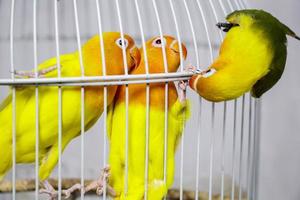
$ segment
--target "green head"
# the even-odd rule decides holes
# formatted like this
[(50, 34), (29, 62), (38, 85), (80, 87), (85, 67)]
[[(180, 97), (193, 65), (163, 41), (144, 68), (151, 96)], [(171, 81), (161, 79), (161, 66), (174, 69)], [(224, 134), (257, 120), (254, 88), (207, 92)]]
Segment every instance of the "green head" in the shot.
[(219, 23), (216, 25), (220, 28), (223, 28), (223, 31), (227, 32), (228, 31), (232, 28), (238, 26), (242, 28), (260, 27), (261, 28), (265, 27), (265, 30), (269, 32), (273, 32), (273, 30), (275, 34), (277, 32), (283, 31), (282, 33), (289, 35), (299, 40), (300, 40), (300, 36), (299, 38), (292, 30), (282, 23), (268, 12), (262, 10), (252, 9), (246, 9), (244, 10), (238, 10), (231, 13), (226, 17), (226, 19), (228, 23)]

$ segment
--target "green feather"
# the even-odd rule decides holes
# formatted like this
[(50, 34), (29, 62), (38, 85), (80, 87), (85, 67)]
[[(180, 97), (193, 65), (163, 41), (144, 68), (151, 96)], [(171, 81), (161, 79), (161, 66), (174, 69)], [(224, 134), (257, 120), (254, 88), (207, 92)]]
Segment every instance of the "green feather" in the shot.
[(263, 77), (255, 83), (251, 90), (251, 96), (258, 98), (262, 96), (262, 95), (276, 84), (281, 77), (285, 67), (287, 55), (287, 49), (286, 45), (287, 41), (286, 34), (300, 40), (300, 38), (288, 27), (282, 23), (277, 19), (269, 13), (262, 10), (250, 9), (248, 10), (242, 10), (236, 11), (228, 15), (227, 19), (237, 15), (248, 15), (252, 17), (254, 21), (251, 28), (255, 29), (259, 31), (263, 30), (264, 35), (265, 33), (265, 38), (269, 45), (270, 51), (273, 51), (273, 58), (271, 63), (269, 67), (269, 72)]

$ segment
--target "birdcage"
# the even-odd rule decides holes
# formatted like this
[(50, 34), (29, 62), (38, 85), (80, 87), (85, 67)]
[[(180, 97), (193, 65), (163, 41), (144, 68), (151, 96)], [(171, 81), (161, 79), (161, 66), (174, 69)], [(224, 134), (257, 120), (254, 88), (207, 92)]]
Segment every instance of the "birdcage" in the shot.
[[(105, 99), (107, 98), (107, 86), (112, 85), (124, 85), (160, 82), (166, 84), (189, 79), (194, 73), (183, 71), (186, 65), (191, 64), (200, 69), (206, 69), (217, 55), (219, 46), (224, 36), (222, 32), (214, 25), (220, 21), (224, 21), (224, 17), (233, 10), (247, 8), (245, 0), (191, 0), (170, 0), (166, 1), (148, 0), (117, 0), (111, 1), (89, 0), (17, 1), (0, 1), (0, 19), (2, 30), (0, 34), (1, 77), (0, 81), (1, 89), (0, 96), (2, 100), (11, 89), (12, 121), (12, 169), (6, 177), (0, 184), (0, 199), (46, 199), (38, 193), (40, 188), (38, 175), (39, 159), (39, 118), (39, 87), (58, 86), (58, 108), (52, 108), (58, 110), (58, 147), (61, 153), (62, 145), (62, 88), (72, 86), (81, 87), (81, 112), (84, 113), (84, 94), (86, 86), (104, 86)], [(220, 103), (212, 103), (202, 99), (195, 93), (189, 90), (187, 95), (190, 100), (192, 109), (191, 116), (185, 126), (183, 135), (176, 153), (176, 161), (175, 180), (167, 195), (167, 199), (256, 199), (260, 112), (260, 102), (247, 94), (236, 100)], [(127, 74), (116, 76), (86, 77), (85, 76), (66, 78), (61, 77), (58, 71), (58, 77), (52, 78), (38, 78), (38, 63), (51, 57), (57, 57), (57, 67), (60, 72), (59, 55), (79, 50), (81, 67), (84, 68), (80, 48), (83, 42), (95, 34), (100, 34), (105, 31), (115, 31), (120, 32), (123, 38), (125, 33), (131, 35), (142, 50), (147, 39), (154, 36), (173, 35), (179, 43), (185, 43), (188, 51), (188, 56), (186, 61), (181, 60), (179, 71), (175, 73), (145, 74), (138, 76)], [(104, 111), (99, 121), (89, 130), (90, 134), (85, 134), (84, 114), (81, 118), (81, 135), (67, 146), (63, 154), (59, 155), (57, 166), (52, 173), (51, 177), (58, 190), (58, 199), (61, 199), (61, 190), (74, 182), (84, 184), (97, 177), (101, 168), (106, 166), (108, 162), (109, 144), (107, 140), (106, 120), (107, 114), (107, 100), (104, 101)], [(30, 165), (17, 165), (16, 160), (16, 146), (17, 142), (16, 131), (17, 121), (16, 94), (20, 86), (26, 87), (34, 86), (36, 103), (32, 120), (35, 121), (35, 162)], [(34, 69), (34, 77), (28, 78), (16, 78), (12, 72), (16, 70), (30, 70)], [(87, 199), (97, 198), (93, 193), (85, 194), (79, 192), (74, 198)], [(165, 112), (168, 112), (168, 87), (165, 87)], [(166, 135), (168, 127), (166, 119), (164, 128)], [(111, 198), (104, 192), (102, 198)], [(147, 199), (147, 190), (145, 190), (145, 199)], [(145, 175), (149, 171), (146, 166)], [(127, 98), (127, 107), (130, 99)]]

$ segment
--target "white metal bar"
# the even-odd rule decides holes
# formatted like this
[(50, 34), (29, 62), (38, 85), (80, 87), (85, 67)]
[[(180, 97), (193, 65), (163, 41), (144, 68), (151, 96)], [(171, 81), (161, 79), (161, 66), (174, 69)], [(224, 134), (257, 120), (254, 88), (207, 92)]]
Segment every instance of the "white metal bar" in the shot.
[(37, 79), (35, 78), (23, 79), (25, 78), (19, 79), (0, 79), (0, 85), (12, 85), (10, 86), (19, 85), (33, 85), (37, 84), (41, 85), (45, 84), (60, 85), (66, 85), (69, 83), (84, 83), (101, 82), (105, 83), (103, 85), (112, 81), (119, 82), (123, 82), (127, 80), (148, 80), (161, 79), (165, 78), (166, 80), (170, 78), (187, 78), (187, 79), (196, 74), (198, 74), (198, 72), (178, 72), (174, 73), (155, 73), (147, 75), (146, 74), (126, 75), (119, 75), (99, 76), (77, 77), (73, 77), (51, 78), (41, 78)]
[[(181, 46), (182, 42), (181, 35), (179, 30), (178, 21), (176, 17), (176, 15), (174, 7), (172, 0), (169, 0), (169, 2), (171, 9), (172, 16), (175, 26), (176, 34), (179, 45), (180, 60), (181, 72), (184, 72), (184, 62), (183, 64), (184, 60), (183, 55), (182, 44)], [(197, 65), (199, 64), (197, 59), (197, 55), (196, 58)], [(194, 42), (194, 39), (193, 40)]]
[[(124, 175), (125, 181), (124, 186), (125, 196), (127, 195), (128, 187), (128, 139), (129, 121), (129, 94), (128, 85), (126, 85), (125, 94), (125, 110), (126, 114), (125, 119), (125, 160), (125, 177)], [(122, 41), (124, 41), (124, 35), (122, 22), (120, 8), (119, 4), (119, 0), (116, 0), (115, 2), (116, 4), (118, 19), (121, 37)], [(126, 50), (124, 45), (122, 45), (122, 52), (124, 67), (124, 71), (125, 75), (128, 75), (128, 67), (127, 63)]]
[[(212, 1), (213, 0), (209, 0), (209, 3), (212, 9), (214, 18), (215, 18), (216, 22), (218, 22), (218, 17), (216, 9)], [(219, 37), (219, 39), (220, 37), (222, 42), (223, 38), (222, 31), (220, 30), (218, 31)]]
[[(117, 10), (118, 19), (120, 31), (120, 33), (122, 41), (124, 41), (124, 35), (122, 22), (120, 9), (119, 0), (114, 1), (116, 2), (116, 6)], [(122, 53), (124, 65), (124, 71), (125, 75), (128, 75), (128, 67), (127, 63), (126, 50), (123, 44), (122, 47)]]
[[(106, 153), (107, 143), (107, 104), (107, 86), (104, 86), (103, 91), (103, 168), (105, 168), (107, 164), (107, 157)], [(102, 65), (102, 72), (103, 76), (106, 76), (106, 62), (105, 53), (104, 42), (102, 32), (103, 32), (101, 14), (100, 5), (99, 0), (95, 0), (96, 4), (97, 15), (98, 29), (99, 36), (100, 42), (100, 46)], [(107, 196), (106, 189), (107, 186), (105, 181), (104, 183), (103, 188), (103, 199), (106, 200)]]
[[(172, 16), (175, 24), (176, 33), (179, 45), (180, 60), (181, 72), (185, 71), (184, 70), (184, 62), (181, 38), (178, 23), (174, 7), (172, 0), (169, 0), (169, 2), (171, 9)], [(182, 186), (183, 178), (183, 162), (184, 156), (183, 152), (184, 144), (184, 129), (183, 132), (181, 140), (181, 153), (180, 172), (180, 197), (182, 200), (183, 194), (183, 190)], [(167, 177), (167, 143), (165, 142), (164, 155), (164, 163), (164, 180), (166, 183)], [(199, 65), (198, 52), (196, 56), (197, 68)], [(165, 135), (165, 140), (166, 142), (167, 140), (167, 135)], [(195, 42), (195, 37), (193, 37), (193, 41)], [(196, 53), (198, 50), (196, 46), (196, 48)]]
[(255, 99), (255, 125), (254, 129), (255, 133), (254, 148), (254, 161), (253, 159), (254, 167), (253, 165), (254, 170), (253, 177), (254, 177), (253, 186), (253, 199), (257, 199), (258, 198), (259, 180), (258, 182), (259, 172), (259, 168), (260, 162), (259, 164), (260, 159), (259, 155), (260, 151), (260, 131), (261, 113), (261, 99)]
[(138, 2), (138, 0), (134, 0), (136, 9), (137, 17), (138, 17), (138, 21), (140, 32), (142, 43), (142, 47), (144, 56), (145, 64), (145, 69), (147, 76), (149, 73), (149, 67), (147, 53), (146, 48), (146, 44), (144, 43), (146, 43), (144, 30), (141, 16), (140, 8)]
[(197, 2), (197, 5), (199, 9), (201, 16), (201, 18), (204, 24), (204, 28), (205, 30), (206, 36), (208, 43), (209, 50), (210, 54), (210, 60), (212, 63), (213, 59), (213, 51), (211, 43), (212, 45), (212, 43), (208, 29), (207, 20), (205, 14), (204, 15), (204, 10), (199, 0), (195, 1)]
[(195, 200), (198, 200), (199, 198), (199, 187), (200, 171), (200, 149), (201, 135), (201, 131), (202, 123), (201, 125), (202, 109), (202, 98), (199, 98), (199, 105), (198, 120), (199, 118), (198, 128), (199, 132), (197, 138), (197, 151), (196, 168), (196, 181), (195, 196)]
[[(148, 171), (149, 149), (149, 142), (148, 144), (149, 138), (149, 116), (150, 110), (149, 106), (150, 102), (150, 91), (149, 84), (147, 84), (146, 87), (146, 117), (145, 136), (146, 140), (145, 151), (145, 166), (144, 179), (147, 180), (148, 180)], [(135, 0), (136, 14), (137, 12), (139, 26), (141, 38), (142, 38), (142, 47), (144, 56), (145, 66), (146, 75), (150, 74), (149, 73), (149, 69), (148, 60), (145, 41), (144, 32), (142, 21), (141, 17), (140, 10), (137, 0)], [(145, 184), (145, 187), (147, 187), (147, 184)], [(146, 180), (145, 183), (147, 182)]]
[(251, 167), (252, 163), (251, 158), (252, 158), (251, 154), (252, 138), (252, 98), (250, 92), (249, 95), (249, 112), (248, 119), (249, 117), (248, 130), (248, 141), (247, 158), (247, 169), (246, 186), (246, 190), (247, 198), (248, 200), (250, 199), (250, 195), (251, 181), (250, 182), (251, 174)]
[(233, 127), (233, 142), (232, 159), (232, 175), (231, 192), (231, 200), (234, 200), (235, 192), (235, 161), (236, 153), (235, 155), (236, 147), (236, 127), (237, 123), (236, 125), (237, 117), (237, 99), (235, 99), (234, 102), (234, 110)]
[[(213, 163), (214, 141), (214, 103), (212, 103), (212, 120), (213, 118), (212, 125), (212, 138), (210, 146), (210, 163), (209, 182), (209, 199), (211, 200), (212, 196), (212, 185), (213, 167)], [(208, 29), (207, 22), (204, 12), (203, 8), (199, 0), (197, 0), (197, 4), (200, 11), (201, 17), (203, 22), (207, 40), (210, 54), (210, 61), (212, 64), (213, 60), (213, 53), (212, 44), (210, 36)], [(197, 183), (196, 186), (196, 196), (198, 199), (198, 185)], [(198, 155), (198, 153), (197, 157), (199, 157), (200, 151)], [(196, 182), (198, 183), (198, 181)]]
[[(224, 184), (225, 174), (225, 151), (226, 129), (226, 111), (227, 113), (226, 106), (226, 102), (225, 100), (223, 107), (223, 130), (222, 137), (221, 158), (222, 162), (221, 160), (221, 200), (225, 199), (224, 198), (224, 188), (225, 182)], [(210, 7), (212, 8), (213, 14), (214, 17), (216, 22), (218, 22), (219, 18), (217, 14), (216, 8), (211, 0), (209, 0)], [(219, 38), (221, 42), (223, 41), (223, 37), (222, 32), (221, 30), (218, 31), (219, 35)], [(223, 4), (221, 2), (221, 7), (224, 13), (226, 12)]]
[(221, 196), (220, 194), (221, 200), (224, 200), (224, 195), (225, 177), (225, 151), (226, 127), (226, 122), (227, 106), (227, 102), (225, 101), (223, 105), (223, 120), (222, 135), (222, 139), (221, 156)]
[(241, 1), (245, 9), (246, 8), (250, 8), (250, 6), (247, 0), (243, 0)]
[(239, 172), (238, 189), (239, 187), (238, 199), (241, 200), (242, 198), (242, 184), (243, 166), (243, 154), (244, 136), (244, 119), (245, 101), (245, 93), (242, 98), (242, 104), (241, 121), (240, 139), (240, 146), (239, 155), (240, 153), (239, 162)]
[(213, 180), (213, 172), (214, 154), (214, 145), (215, 139), (214, 141), (215, 129), (215, 103), (212, 103), (212, 107), (211, 128), (212, 132), (211, 136), (210, 149), (210, 157), (209, 180), (209, 200), (212, 200)]
[(233, 5), (232, 4), (230, 0), (227, 0), (228, 6), (229, 4), (230, 11), (234, 11)]
[(186, 2), (186, 0), (183, 0), (184, 5), (188, 18), (189, 24), (191, 31), (193, 41), (194, 51), (195, 49), (196, 60), (197, 68), (200, 69), (199, 52), (198, 53), (197, 40), (195, 34), (194, 27), (190, 12), (189, 8)]
[[(12, 119), (11, 117), (12, 123), (12, 199), (15, 200), (16, 198), (16, 88), (12, 86)], [(13, 0), (11, 2), (11, 6), (10, 25), (10, 71), (13, 72), (15, 71), (14, 64), (14, 17), (15, 1)], [(15, 79), (14, 74), (15, 73), (11, 73), (11, 79), (13, 80)]]
[[(150, 88), (148, 83), (146, 86), (146, 117), (145, 136), (146, 140), (145, 151), (145, 170), (144, 179), (147, 180), (148, 180), (148, 172), (149, 168), (148, 164), (149, 156), (149, 142), (148, 144), (149, 138), (149, 125), (150, 103)], [(147, 76), (149, 73), (149, 67), (147, 54), (145, 37), (144, 36), (144, 32), (143, 25), (141, 17), (139, 5), (137, 0), (135, 0), (136, 14), (137, 12), (139, 26), (141, 38), (142, 38), (142, 46), (144, 57), (145, 68), (146, 74)], [(147, 187), (146, 181), (145, 181), (145, 187)]]
[[(162, 47), (163, 61), (164, 69), (165, 73), (168, 73), (168, 66), (166, 52), (166, 46), (165, 42), (163, 38), (163, 33), (160, 18), (156, 2), (156, 0), (152, 0), (152, 4), (154, 9), (156, 20), (158, 25), (159, 33), (160, 38), (162, 42)], [(168, 138), (168, 92), (169, 94), (168, 87), (168, 82), (165, 82), (165, 102), (164, 129), (164, 150), (165, 148), (166, 150), (168, 141), (165, 139)], [(147, 195), (148, 191), (147, 185), (148, 180), (145, 180), (145, 192), (144, 199), (146, 200), (148, 199)], [(167, 162), (164, 162), (164, 169), (167, 168)], [(168, 157), (164, 157), (164, 161), (166, 161)], [(146, 164), (148, 165), (148, 160), (146, 160)], [(147, 143), (149, 142), (147, 141), (146, 141)]]
[[(188, 18), (189, 24), (191, 31), (193, 42), (194, 49), (195, 51), (197, 68), (199, 69), (200, 67), (199, 54), (198, 50), (196, 37), (195, 34), (194, 26), (192, 20), (190, 11), (188, 6), (186, 0), (183, 1), (186, 13)], [(184, 130), (186, 129), (183, 129), (183, 132), (181, 140), (181, 147), (180, 170), (180, 200), (184, 199), (183, 198), (183, 179), (184, 155), (184, 148), (185, 134)], [(183, 127), (185, 127), (184, 125)], [(182, 65), (183, 67), (183, 64)]]
[(238, 0), (234, 0), (235, 3), (238, 10), (242, 9), (241, 8), (241, 6)]
[[(81, 87), (81, 106), (80, 104), (81, 110), (81, 132), (80, 136), (81, 144), (81, 185), (84, 186), (84, 156), (85, 158), (84, 151), (84, 145), (85, 121), (85, 91), (84, 87)], [(81, 45), (80, 33), (78, 15), (77, 4), (77, 0), (73, 0), (74, 11), (75, 25), (76, 29), (77, 45), (79, 56), (79, 60), (81, 72), (81, 77), (84, 77), (84, 66), (82, 54)], [(85, 190), (81, 189), (81, 200), (85, 199), (84, 198), (84, 191)]]
[[(38, 200), (39, 198), (39, 90), (37, 85), (35, 88), (35, 136), (35, 199)], [(35, 78), (38, 78), (38, 74), (37, 47), (37, 20), (36, 22), (37, 16), (36, 18), (37, 12), (37, 1), (35, 0), (33, 2), (33, 48), (34, 60), (34, 64)]]
[[(215, 140), (214, 142), (215, 128), (215, 103), (212, 103), (212, 121), (211, 130), (212, 130), (210, 147), (210, 151), (209, 170), (209, 187), (208, 196), (209, 200), (213, 199), (212, 198), (213, 176), (214, 150), (214, 146)], [(207, 26), (207, 24), (204, 12), (199, 0), (197, 0), (197, 2), (202, 18), (206, 35), (208, 41), (209, 47), (210, 56), (211, 64), (213, 61), (213, 54), (212, 45), (210, 37)], [(211, 7), (213, 11), (215, 18), (216, 22), (218, 18), (215, 11), (215, 8), (212, 2), (210, 0), (209, 2)], [(222, 39), (222, 34), (220, 34), (220, 38)]]
[(157, 7), (156, 0), (152, 0), (152, 2), (155, 13), (156, 20), (158, 24), (159, 34), (160, 38), (162, 42), (162, 46), (163, 60), (164, 65), (165, 73), (168, 73), (168, 68), (166, 52), (165, 48), (166, 44), (164, 44), (165, 40), (164, 42), (162, 29), (159, 13)]
[[(176, 81), (186, 81), (190, 79), (189, 77), (179, 77), (177, 78), (160, 78), (156, 79), (138, 80), (121, 81), (117, 81), (103, 82), (95, 82), (71, 83), (59, 84), (61, 83), (51, 84), (52, 83), (43, 84), (41, 85), (62, 86), (104, 86), (123, 85), (133, 84), (152, 83), (162, 83)], [(26, 84), (29, 85), (36, 85), (33, 83), (31, 84)]]
[[(224, 200), (224, 196), (225, 180), (225, 150), (226, 132), (226, 121), (227, 107), (227, 103), (225, 100), (223, 107), (223, 127), (222, 136), (221, 157), (221, 192), (220, 196), (221, 200)], [(220, 0), (218, 1), (221, 7), (221, 9), (223, 12), (224, 16), (226, 16), (227, 12), (225, 7), (222, 1), (223, 0)], [(223, 36), (222, 33), (219, 33), (220, 37), (221, 35), (220, 39), (223, 40)], [(221, 30), (218, 31), (221, 32)], [(216, 15), (215, 16), (216, 18)]]
[(223, 12), (224, 16), (228, 15), (227, 14), (227, 11), (224, 5), (222, 0), (218, 0), (219, 3), (221, 7), (221, 9)]
[[(62, 169), (61, 171), (62, 161), (61, 157), (62, 147), (62, 90), (60, 85), (58, 88), (58, 190), (59, 194), (61, 194), (61, 190), (62, 184), (61, 177)], [(57, 0), (54, 0), (54, 8), (55, 28), (55, 35), (56, 55), (56, 65), (58, 73), (58, 78), (61, 78), (61, 72), (60, 57), (59, 38), (58, 18), (58, 7)]]

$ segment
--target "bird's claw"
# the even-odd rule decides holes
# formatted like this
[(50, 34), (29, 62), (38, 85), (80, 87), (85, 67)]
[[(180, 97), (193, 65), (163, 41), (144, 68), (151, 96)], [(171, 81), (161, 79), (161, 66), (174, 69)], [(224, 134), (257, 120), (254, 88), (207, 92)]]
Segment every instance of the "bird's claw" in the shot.
[(113, 197), (117, 196), (116, 195), (116, 193), (114, 190), (108, 183), (108, 179), (110, 175), (110, 168), (111, 167), (107, 166), (106, 167), (102, 169), (100, 177), (96, 180), (91, 183), (87, 186), (85, 187), (84, 191), (85, 193), (90, 191), (94, 189), (96, 190), (96, 194), (100, 196), (101, 195), (103, 194), (104, 190), (105, 189), (106, 189), (109, 195)]
[(187, 81), (180, 81), (178, 84), (179, 91), (178, 94), (180, 102), (184, 102), (186, 99), (186, 91), (188, 83)]
[(77, 190), (81, 190), (83, 187), (82, 188), (81, 184), (76, 184), (74, 185), (68, 189), (67, 190), (63, 190), (62, 193), (65, 199), (66, 199), (70, 198), (71, 194)]
[(9, 72), (13, 74), (18, 78), (35, 78), (37, 76), (38, 78), (42, 78), (45, 77), (46, 74), (53, 71), (57, 69), (57, 65), (53, 66), (43, 69), (39, 70), (37, 73), (32, 71), (20, 71), (14, 70)]
[[(56, 200), (58, 197), (58, 191), (54, 189), (52, 185), (47, 181), (43, 183), (45, 188), (40, 189), (39, 192), (41, 194), (47, 194), (49, 196), (49, 200)], [(62, 190), (62, 194), (64, 197), (64, 199), (66, 199), (70, 198), (71, 194), (77, 190), (81, 190), (82, 188), (83, 187), (79, 184), (78, 184), (73, 185), (73, 186), (66, 190)]]
[(202, 72), (203, 71), (190, 64), (188, 64), (185, 68), (184, 70), (187, 72), (191, 72), (192, 73), (198, 74)]

